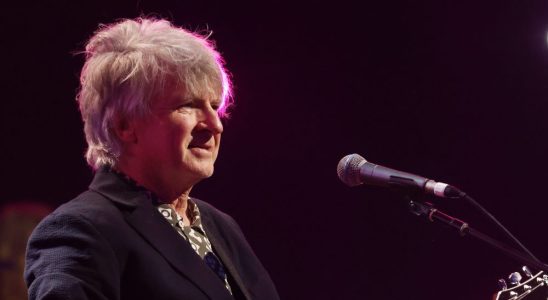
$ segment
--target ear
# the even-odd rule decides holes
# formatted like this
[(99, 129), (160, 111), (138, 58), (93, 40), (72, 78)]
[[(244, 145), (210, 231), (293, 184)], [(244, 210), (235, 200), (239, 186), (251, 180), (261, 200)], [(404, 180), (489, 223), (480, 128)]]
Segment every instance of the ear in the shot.
[(117, 116), (115, 119), (114, 126), (114, 130), (117, 136), (120, 140), (121, 141), (125, 143), (134, 143), (137, 141), (137, 137), (135, 133), (135, 129), (134, 122), (123, 116)]

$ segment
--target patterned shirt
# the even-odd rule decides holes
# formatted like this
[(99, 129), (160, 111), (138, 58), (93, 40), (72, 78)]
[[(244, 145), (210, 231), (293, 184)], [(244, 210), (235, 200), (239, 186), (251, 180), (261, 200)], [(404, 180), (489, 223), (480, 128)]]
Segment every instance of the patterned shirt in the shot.
[(202, 258), (205, 263), (224, 283), (228, 291), (232, 294), (231, 288), (228, 282), (227, 274), (221, 261), (214, 253), (210, 242), (202, 225), (200, 212), (198, 207), (192, 199), (188, 198), (188, 205), (187, 209), (190, 213), (189, 218), (191, 222), (190, 226), (185, 225), (182, 218), (173, 207), (168, 204), (162, 203), (156, 195), (144, 187), (140, 185), (128, 176), (116, 170), (112, 169), (110, 171), (118, 175), (135, 188), (143, 191), (157, 208), (160, 213), (172, 226), (190, 245), (198, 255)]

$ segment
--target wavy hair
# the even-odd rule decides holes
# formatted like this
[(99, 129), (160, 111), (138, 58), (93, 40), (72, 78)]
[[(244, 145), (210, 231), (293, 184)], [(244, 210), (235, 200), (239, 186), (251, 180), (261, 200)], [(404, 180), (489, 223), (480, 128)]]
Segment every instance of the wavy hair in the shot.
[(208, 37), (175, 26), (168, 21), (161, 19), (139, 18), (134, 20), (126, 19), (110, 25), (101, 25), (85, 46), (85, 63), (82, 69), (80, 79), (80, 88), (77, 98), (84, 125), (84, 131), (88, 146), (85, 156), (89, 165), (95, 169), (104, 165), (115, 166), (121, 152), (121, 144), (114, 130), (116, 118), (120, 116), (127, 119), (143, 117), (150, 113), (151, 101), (162, 93), (173, 82), (183, 87), (186, 93), (192, 95), (206, 95), (222, 100), (218, 112), (221, 117), (225, 117), (232, 100), (232, 87), (229, 75), (225, 69), (223, 59)]

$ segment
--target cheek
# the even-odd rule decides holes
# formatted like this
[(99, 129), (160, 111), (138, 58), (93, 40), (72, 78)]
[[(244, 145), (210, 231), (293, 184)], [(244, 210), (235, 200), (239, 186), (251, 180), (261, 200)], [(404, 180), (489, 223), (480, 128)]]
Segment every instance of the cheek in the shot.
[(168, 129), (166, 133), (166, 137), (169, 141), (172, 147), (177, 149), (186, 150), (191, 140), (191, 132), (188, 126), (184, 126), (184, 124), (179, 124), (172, 126)]

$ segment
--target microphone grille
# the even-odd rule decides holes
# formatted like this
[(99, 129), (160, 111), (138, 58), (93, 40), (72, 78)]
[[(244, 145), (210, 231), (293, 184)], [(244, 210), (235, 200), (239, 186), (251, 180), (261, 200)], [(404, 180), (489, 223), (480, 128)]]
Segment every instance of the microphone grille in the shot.
[(363, 157), (358, 154), (349, 154), (342, 158), (339, 162), (337, 168), (337, 172), (338, 176), (342, 182), (351, 187), (356, 186), (362, 184), (362, 181), (360, 177), (360, 167), (367, 161)]

